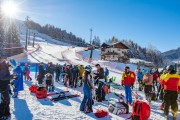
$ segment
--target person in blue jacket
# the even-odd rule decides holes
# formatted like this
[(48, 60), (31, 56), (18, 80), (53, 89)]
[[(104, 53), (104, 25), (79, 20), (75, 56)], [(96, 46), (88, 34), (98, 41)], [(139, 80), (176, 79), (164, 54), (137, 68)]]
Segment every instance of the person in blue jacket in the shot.
[(16, 98), (18, 97), (18, 92), (24, 90), (23, 83), (23, 72), (20, 66), (18, 65), (13, 71), (13, 75), (17, 77), (14, 77), (14, 81), (13, 79), (12, 83), (14, 95), (11, 97)]
[(108, 71), (107, 67), (105, 67), (105, 82), (108, 82), (109, 70)]
[(90, 73), (91, 75), (91, 69), (88, 65), (87, 67), (86, 65), (85, 70), (83, 77), (83, 81), (84, 85), (83, 87), (84, 97), (80, 106), (80, 111), (85, 111), (83, 112), (88, 113), (93, 112), (92, 107), (92, 92), (93, 86), (91, 82), (90, 81), (91, 77)]
[(138, 69), (137, 75), (137, 79), (140, 85), (142, 82), (143, 76), (143, 72), (142, 74), (141, 69)]

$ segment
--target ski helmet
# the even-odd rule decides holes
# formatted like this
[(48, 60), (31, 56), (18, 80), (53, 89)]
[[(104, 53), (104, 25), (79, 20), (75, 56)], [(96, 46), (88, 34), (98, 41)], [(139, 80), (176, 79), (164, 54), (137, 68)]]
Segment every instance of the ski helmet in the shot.
[(85, 69), (85, 71), (90, 72), (91, 72), (91, 67), (90, 66), (86, 66)]
[(174, 66), (173, 65), (169, 65), (169, 67), (168, 65), (166, 69), (169, 71), (167, 72), (170, 72), (174, 71)]

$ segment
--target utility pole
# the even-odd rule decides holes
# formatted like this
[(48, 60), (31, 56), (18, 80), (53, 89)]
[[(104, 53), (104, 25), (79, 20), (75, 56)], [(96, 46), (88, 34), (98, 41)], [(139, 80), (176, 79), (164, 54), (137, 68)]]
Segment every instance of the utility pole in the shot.
[(90, 32), (90, 48), (91, 50), (89, 59), (89, 63), (91, 63), (92, 59), (93, 49), (94, 49), (92, 43), (92, 31), (93, 31), (91, 27)]
[(37, 33), (34, 33), (33, 42), (33, 48), (34, 46), (35, 38)]
[(29, 16), (27, 16), (26, 19), (26, 42), (25, 49), (27, 52), (28, 39), (28, 26)]
[(92, 45), (92, 33), (93, 29), (91, 27), (90, 29), (90, 45)]

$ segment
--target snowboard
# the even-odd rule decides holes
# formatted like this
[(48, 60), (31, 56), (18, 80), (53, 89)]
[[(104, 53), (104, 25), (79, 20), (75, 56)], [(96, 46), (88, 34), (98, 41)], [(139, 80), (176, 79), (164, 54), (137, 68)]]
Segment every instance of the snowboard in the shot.
[(47, 96), (51, 96), (64, 93), (68, 93), (70, 91), (62, 91), (60, 92), (52, 92), (48, 94), (47, 95)]
[(79, 95), (75, 94), (73, 95), (59, 95), (58, 97), (50, 99), (50, 100), (55, 102), (56, 101), (67, 99), (77, 97), (79, 97)]

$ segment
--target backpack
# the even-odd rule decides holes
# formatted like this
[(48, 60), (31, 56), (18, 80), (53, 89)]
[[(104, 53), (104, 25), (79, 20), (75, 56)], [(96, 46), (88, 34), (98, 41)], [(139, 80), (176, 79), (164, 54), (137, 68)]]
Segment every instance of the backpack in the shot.
[(99, 81), (98, 87), (95, 91), (95, 97), (96, 95), (95, 99), (99, 102), (101, 102), (105, 100), (105, 95), (106, 95), (103, 89), (104, 83)]
[(128, 114), (129, 112), (129, 106), (124, 102), (116, 102), (115, 104), (111, 103), (109, 104), (108, 108), (109, 112), (110, 112), (116, 115), (124, 114)]
[(152, 92), (151, 95), (151, 100), (155, 100), (153, 101), (157, 100), (157, 97), (155, 92)]
[(148, 119), (150, 116), (150, 111), (151, 113), (150, 107), (146, 102), (139, 100), (137, 100), (133, 102), (132, 115), (132, 120), (148, 120)]
[(103, 92), (104, 90), (105, 94), (109, 94), (110, 92), (110, 85), (104, 85), (103, 88)]
[(108, 112), (104, 110), (99, 110), (99, 109), (94, 113), (97, 118), (102, 118), (109, 115), (109, 113)]
[(45, 87), (39, 87), (36, 92), (36, 96), (38, 99), (42, 99), (47, 97), (47, 91)]
[(32, 93), (36, 93), (36, 92), (38, 88), (39, 87), (35, 85), (31, 85), (29, 88), (30, 92)]

